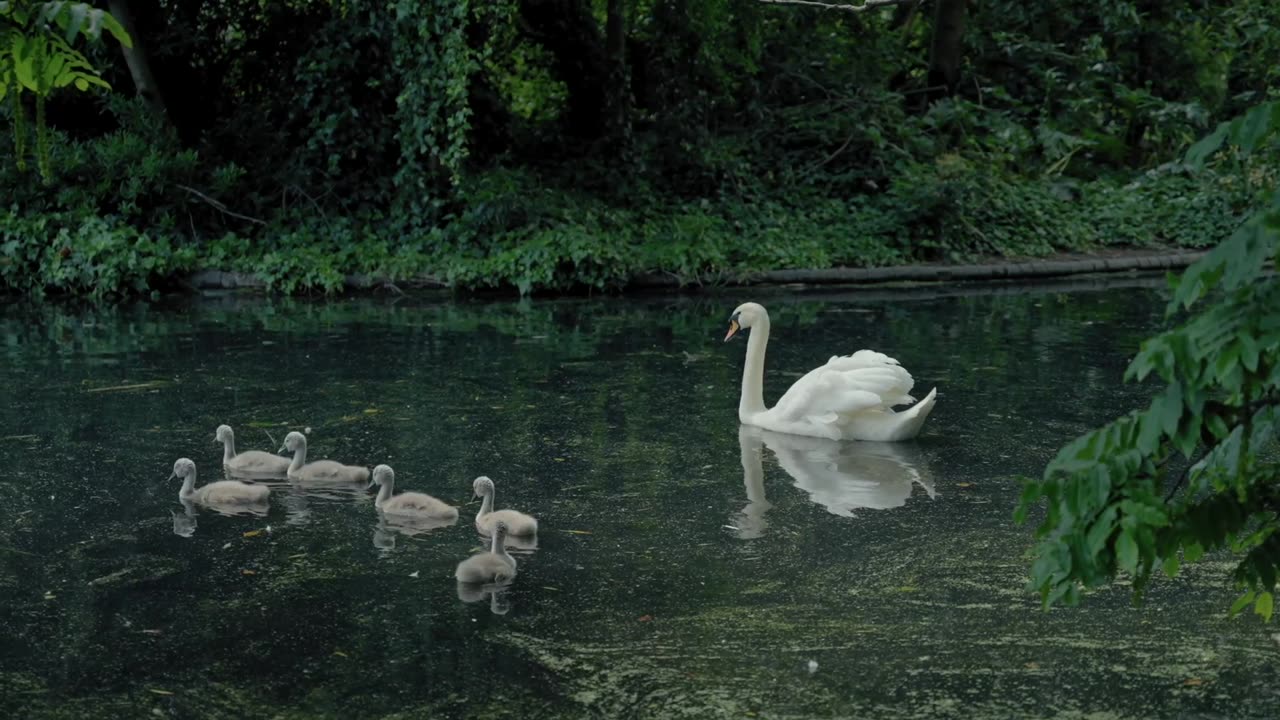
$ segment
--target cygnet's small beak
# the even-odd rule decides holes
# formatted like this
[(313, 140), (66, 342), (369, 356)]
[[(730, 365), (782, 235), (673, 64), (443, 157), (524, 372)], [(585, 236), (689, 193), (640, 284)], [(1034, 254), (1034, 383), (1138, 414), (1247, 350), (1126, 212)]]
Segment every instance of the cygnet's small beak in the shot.
[(286, 446), (282, 445), (280, 449), (278, 449), (277, 454), (281, 454), (285, 453), (286, 449)]
[(367, 484), (366, 491), (374, 488), (377, 484), (377, 482), (373, 480), (372, 479), (368, 485)]
[(176, 472), (172, 472), (170, 476), (167, 478), (171, 481), (177, 477)]
[(735, 336), (741, 328), (736, 317), (735, 318), (731, 318), (728, 331), (724, 338), (726, 342)]

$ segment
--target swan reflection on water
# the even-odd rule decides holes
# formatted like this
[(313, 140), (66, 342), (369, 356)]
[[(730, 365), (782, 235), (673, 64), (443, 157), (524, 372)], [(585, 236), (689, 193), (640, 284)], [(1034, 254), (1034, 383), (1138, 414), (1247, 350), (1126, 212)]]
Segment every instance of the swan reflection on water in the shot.
[(457, 594), (459, 599), (465, 603), (472, 603), (483, 602), (487, 597), (490, 601), (490, 611), (496, 615), (505, 615), (510, 611), (511, 607), (508, 591), (512, 584), (511, 582), (499, 583), (493, 583), (481, 585), (459, 582), (457, 586)]
[(904, 506), (917, 483), (932, 500), (936, 497), (935, 485), (922, 453), (912, 444), (856, 441), (839, 441), (778, 433), (741, 424), (738, 431), (745, 489), (749, 502), (733, 519), (733, 526), (742, 540), (762, 537), (769, 524), (764, 514), (773, 506), (766, 498), (763, 483), (763, 448), (767, 447), (775, 456), (779, 466), (793, 479), (795, 486), (807, 492), (812, 500), (837, 516), (852, 517), (857, 509), (884, 510)]

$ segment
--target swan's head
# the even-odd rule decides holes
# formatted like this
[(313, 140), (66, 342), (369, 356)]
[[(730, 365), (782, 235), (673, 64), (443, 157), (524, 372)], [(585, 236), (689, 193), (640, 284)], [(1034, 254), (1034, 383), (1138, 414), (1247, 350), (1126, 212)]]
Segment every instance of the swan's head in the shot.
[(768, 319), (767, 312), (763, 306), (753, 302), (748, 302), (737, 307), (731, 315), (729, 323), (729, 329), (723, 340), (727, 341), (732, 338), (742, 329), (748, 329), (757, 324)]
[(370, 488), (374, 485), (382, 486), (385, 483), (394, 481), (394, 472), (392, 468), (385, 464), (380, 464), (373, 469)]
[(493, 481), (487, 476), (481, 476), (474, 479), (473, 486), (474, 495), (478, 497), (490, 496), (494, 494), (495, 488)]
[(289, 433), (285, 438), (282, 446), (278, 452), (295, 452), (299, 449), (306, 449), (307, 443), (305, 436), (301, 433), (295, 431)]
[(494, 530), (494, 535), (499, 538), (505, 537), (509, 531), (507, 524), (502, 521), (496, 523)]
[(216, 429), (215, 438), (215, 442), (223, 443), (234, 439), (233, 429), (228, 425), (222, 424)]
[(175, 463), (173, 467), (173, 472), (169, 479), (177, 478), (184, 479), (195, 473), (196, 468), (194, 462), (188, 458), (179, 458)]

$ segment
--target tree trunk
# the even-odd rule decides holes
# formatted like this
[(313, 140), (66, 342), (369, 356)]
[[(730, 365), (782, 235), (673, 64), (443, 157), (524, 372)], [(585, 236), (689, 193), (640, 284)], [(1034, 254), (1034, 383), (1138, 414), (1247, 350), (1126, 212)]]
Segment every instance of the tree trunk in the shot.
[(589, 4), (584, 0), (522, 0), (519, 11), (521, 24), (526, 33), (552, 56), (555, 77), (565, 83), (568, 97), (564, 121), (567, 134), (579, 140), (591, 142), (606, 137), (611, 129), (610, 107), (611, 41), (624, 41), (621, 8), (610, 2), (610, 19), (617, 24), (618, 39), (603, 36)]
[(630, 135), (630, 86), (625, 54), (626, 40), (623, 0), (608, 0), (606, 22), (606, 57), (609, 65), (605, 91), (606, 109), (606, 133), (614, 138), (625, 141)]
[(168, 114), (159, 86), (156, 81), (145, 48), (145, 42), (134, 21), (129, 0), (109, 0), (108, 4), (110, 12), (130, 36), (133, 44), (132, 48), (122, 46), (123, 53), (138, 95), (144, 99), (159, 117), (167, 120)]
[(935, 10), (928, 76), (929, 87), (945, 89), (929, 93), (934, 97), (953, 94), (959, 84), (961, 66), (963, 58), (963, 38), (965, 29), (967, 10), (967, 0), (937, 0)]

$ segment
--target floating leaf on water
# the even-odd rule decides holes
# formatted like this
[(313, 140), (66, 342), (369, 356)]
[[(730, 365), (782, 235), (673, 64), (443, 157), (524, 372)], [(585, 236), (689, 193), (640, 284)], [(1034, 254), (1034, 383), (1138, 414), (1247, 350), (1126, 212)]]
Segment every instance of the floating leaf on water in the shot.
[(555, 461), (558, 462), (565, 462), (567, 458), (561, 457), (557, 457), (552, 459)]
[(973, 485), (973, 483), (965, 482), (960, 482), (956, 484), (958, 488), (959, 487), (963, 488), (965, 487), (969, 487)]
[(292, 555), (288, 556), (288, 559), (295, 560), (303, 558), (307, 556), (307, 553), (299, 553)]
[(255, 537), (261, 535), (264, 531), (261, 529), (257, 529), (249, 531), (243, 533), (243, 537), (248, 538)]
[(565, 530), (564, 532), (572, 534), (583, 535), (589, 535), (594, 534), (590, 531), (576, 530)]
[(175, 693), (166, 690), (154, 688), (149, 688), (147, 691), (156, 695), (165, 696), (171, 696)]
[(246, 569), (242, 569), (242, 575), (250, 576), (258, 574), (257, 570)]
[(639, 617), (638, 620), (640, 622), (649, 622), (653, 620), (653, 616), (647, 614)]
[(335, 650), (333, 653), (334, 656), (345, 658), (350, 657), (344, 652), (339, 650)]

